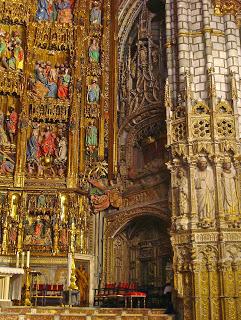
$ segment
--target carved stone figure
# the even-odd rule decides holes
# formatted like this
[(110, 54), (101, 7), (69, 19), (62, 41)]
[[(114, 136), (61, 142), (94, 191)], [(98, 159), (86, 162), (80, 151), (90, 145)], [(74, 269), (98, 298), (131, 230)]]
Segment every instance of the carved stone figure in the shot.
[(87, 101), (90, 103), (98, 103), (100, 98), (100, 88), (98, 84), (97, 83), (97, 79), (93, 79), (91, 85), (88, 86), (88, 90)]
[(95, 0), (94, 5), (91, 11), (90, 16), (90, 20), (91, 24), (95, 24), (100, 25), (101, 23), (101, 11), (99, 3), (96, 1)]
[(224, 213), (230, 215), (237, 214), (238, 212), (238, 198), (236, 182), (236, 172), (234, 168), (232, 166), (230, 159), (226, 159), (226, 160), (223, 164), (222, 180), (223, 201), (223, 205)]
[(176, 175), (176, 183), (174, 186), (176, 203), (177, 211), (177, 215), (180, 216), (185, 215), (189, 212), (188, 207), (188, 181), (186, 176), (185, 175), (185, 171), (181, 168), (179, 168)]
[(67, 141), (66, 137), (62, 136), (59, 141), (58, 144), (58, 155), (57, 160), (60, 161), (66, 161), (67, 159), (67, 150), (68, 152), (67, 145)]
[(195, 184), (197, 204), (197, 207), (200, 220), (209, 220), (214, 218), (215, 214), (215, 196), (214, 189), (215, 191), (214, 182), (214, 177), (213, 172), (211, 168), (209, 168), (208, 163), (205, 157), (199, 157), (197, 167), (195, 178)]
[(9, 143), (7, 135), (4, 128), (4, 115), (2, 111), (0, 111), (0, 145), (4, 146), (5, 145), (9, 145)]
[(94, 120), (92, 120), (89, 122), (89, 126), (86, 129), (86, 135), (85, 142), (87, 150), (91, 153), (97, 148), (98, 144), (98, 130), (96, 126), (94, 124)]
[(46, 0), (39, 0), (38, 3), (37, 11), (36, 16), (36, 20), (41, 21), (46, 21), (50, 20), (50, 18), (53, 13), (54, 8), (53, 4), (53, 0), (52, 1)]
[(89, 56), (90, 62), (94, 62), (99, 63), (100, 57), (100, 51), (98, 43), (96, 39), (93, 39), (92, 43), (89, 48)]
[(74, 2), (73, 0), (58, 0), (56, 4), (57, 14), (57, 22), (62, 23), (72, 23), (73, 15), (72, 13)]
[(71, 75), (70, 77), (68, 68), (66, 68), (63, 74), (59, 76), (58, 83), (58, 98), (63, 99), (64, 99), (68, 98), (69, 92), (69, 87), (71, 79)]
[(9, 108), (9, 111), (6, 118), (7, 127), (8, 135), (9, 135), (11, 144), (15, 143), (14, 142), (14, 138), (16, 134), (17, 130), (18, 120), (18, 116), (17, 112), (16, 112), (14, 107), (13, 106)]

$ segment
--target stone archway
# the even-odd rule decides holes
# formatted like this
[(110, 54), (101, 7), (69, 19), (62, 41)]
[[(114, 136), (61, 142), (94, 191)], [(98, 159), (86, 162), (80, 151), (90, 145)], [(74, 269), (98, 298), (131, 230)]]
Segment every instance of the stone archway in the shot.
[[(172, 254), (170, 239), (168, 234), (168, 230), (170, 225), (170, 216), (159, 207), (151, 205), (119, 212), (114, 215), (110, 215), (105, 218), (104, 247), (104, 254), (103, 283), (110, 282), (137, 282), (141, 285), (149, 285), (153, 280), (153, 286), (162, 285), (166, 280), (163, 269), (165, 264), (170, 258)], [(139, 275), (145, 271), (145, 278)], [(152, 281), (150, 274), (154, 272)], [(140, 250), (140, 255), (136, 255)], [(133, 272), (128, 271), (132, 268)], [(150, 270), (153, 266), (154, 270)]]

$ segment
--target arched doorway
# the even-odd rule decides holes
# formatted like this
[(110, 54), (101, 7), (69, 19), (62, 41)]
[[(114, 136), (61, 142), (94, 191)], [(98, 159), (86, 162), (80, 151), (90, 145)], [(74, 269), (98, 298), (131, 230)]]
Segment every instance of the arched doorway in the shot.
[(130, 221), (116, 236), (113, 241), (114, 247), (114, 279), (116, 283), (125, 281), (138, 283), (138, 286), (145, 288), (163, 286), (170, 277), (169, 270), (172, 257), (170, 239), (167, 232), (167, 226), (162, 220), (154, 216), (147, 216), (143, 215)]
[[(152, 214), (144, 212), (140, 213), (133, 213), (125, 218), (121, 221), (116, 216), (116, 220), (111, 221), (106, 228), (105, 237), (105, 255), (104, 278), (105, 282), (118, 283), (126, 282), (131, 283), (136, 283), (138, 288), (151, 293), (156, 292), (161, 293), (163, 287), (167, 282), (172, 281), (172, 250), (169, 232), (169, 227), (170, 223), (166, 216), (154, 212)], [(122, 222), (122, 226), (118, 228), (118, 223)]]

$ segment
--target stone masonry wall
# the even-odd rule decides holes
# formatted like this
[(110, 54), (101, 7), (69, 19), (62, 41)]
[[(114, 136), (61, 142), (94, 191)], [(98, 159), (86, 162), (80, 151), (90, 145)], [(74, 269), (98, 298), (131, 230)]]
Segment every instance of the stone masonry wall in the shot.
[[(194, 99), (200, 99), (205, 101), (208, 97), (208, 87), (207, 71), (210, 67), (214, 67), (214, 71), (217, 91), (217, 97), (221, 99), (230, 99), (230, 83), (228, 77), (232, 71), (235, 75), (238, 86), (238, 91), (239, 95), (238, 106), (239, 113), (241, 116), (241, 88), (240, 84), (241, 66), (241, 49), (240, 30), (236, 23), (234, 16), (230, 15), (219, 17), (214, 15), (214, 9), (211, 0), (167, 0), (166, 3), (167, 57), (169, 81), (176, 99), (178, 93), (183, 92), (184, 77), (185, 69), (190, 70), (193, 77), (193, 83)], [(241, 119), (240, 121), (240, 137), (241, 135)]]

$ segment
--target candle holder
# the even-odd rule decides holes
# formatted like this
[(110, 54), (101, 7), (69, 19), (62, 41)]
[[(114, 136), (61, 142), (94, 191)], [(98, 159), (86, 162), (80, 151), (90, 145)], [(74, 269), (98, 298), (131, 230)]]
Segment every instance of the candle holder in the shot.
[(28, 267), (23, 268), (25, 269), (26, 284), (25, 285), (25, 294), (24, 305), (26, 306), (30, 306), (32, 305), (31, 302), (30, 285), (30, 268)]

